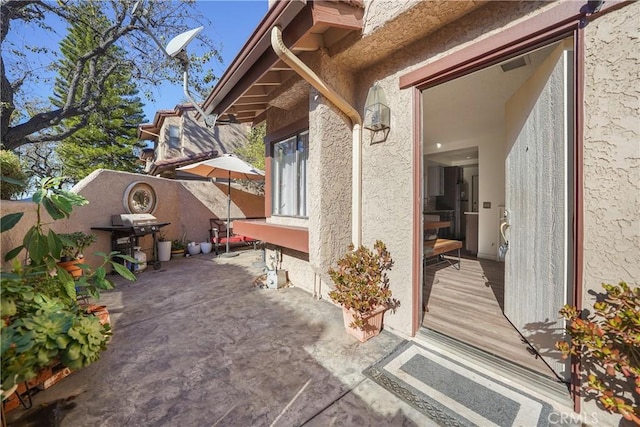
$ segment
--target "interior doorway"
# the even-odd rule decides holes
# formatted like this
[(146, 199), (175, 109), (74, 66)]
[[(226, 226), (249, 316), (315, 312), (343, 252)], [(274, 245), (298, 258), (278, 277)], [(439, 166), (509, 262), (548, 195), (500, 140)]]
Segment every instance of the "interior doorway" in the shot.
[[(572, 264), (570, 220), (573, 214), (571, 210), (573, 122), (574, 118), (572, 39), (566, 39), (530, 51), (462, 77), (426, 89), (422, 92), (424, 172), (423, 222), (450, 224), (439, 228), (438, 237), (463, 242), (459, 264), (453, 253), (435, 256), (435, 264), (427, 253), (423, 277), (423, 319), (422, 326), (548, 377), (568, 382), (571, 370), (552, 343), (563, 338), (564, 324), (557, 315), (564, 303), (572, 303), (570, 268)], [(455, 177), (453, 187), (444, 179), (447, 174)]]

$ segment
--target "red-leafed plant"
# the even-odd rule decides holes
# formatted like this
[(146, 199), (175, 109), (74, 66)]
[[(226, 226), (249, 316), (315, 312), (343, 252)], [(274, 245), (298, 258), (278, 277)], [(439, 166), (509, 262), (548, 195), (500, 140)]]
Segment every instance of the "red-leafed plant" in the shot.
[(593, 306), (594, 312), (588, 315), (570, 306), (564, 306), (560, 313), (568, 322), (567, 331), (571, 337), (570, 342), (561, 341), (556, 343), (556, 347), (562, 352), (565, 358), (571, 355), (578, 356), (582, 363), (582, 367), (588, 378), (588, 382), (583, 385), (585, 395), (598, 399), (605, 409), (613, 413), (618, 413), (628, 420), (640, 425), (640, 408), (638, 404), (640, 393), (640, 288), (630, 286), (623, 281), (617, 285), (601, 284), (606, 292)]
[(393, 267), (393, 261), (384, 243), (378, 240), (374, 243), (373, 251), (362, 245), (355, 251), (353, 245), (349, 245), (349, 251), (340, 258), (337, 263), (337, 269), (331, 268), (328, 272), (335, 285), (335, 289), (329, 293), (329, 297), (335, 302), (354, 313), (354, 321), (351, 326), (364, 330), (365, 324), (363, 317), (367, 314), (381, 306), (394, 310), (401, 305), (399, 301), (392, 298), (392, 293), (389, 287), (389, 280), (386, 273)]

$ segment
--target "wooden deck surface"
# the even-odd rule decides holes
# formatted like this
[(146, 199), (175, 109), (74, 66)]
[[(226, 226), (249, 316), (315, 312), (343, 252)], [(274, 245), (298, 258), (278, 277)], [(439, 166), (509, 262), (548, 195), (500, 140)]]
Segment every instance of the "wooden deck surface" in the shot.
[(423, 326), (431, 329), (545, 375), (552, 377), (553, 373), (541, 359), (537, 357), (505, 317), (502, 311), (504, 300), (504, 264), (494, 261), (468, 257), (461, 260), (460, 271), (447, 263), (428, 267), (425, 271), (423, 303), (427, 310), (424, 314)]

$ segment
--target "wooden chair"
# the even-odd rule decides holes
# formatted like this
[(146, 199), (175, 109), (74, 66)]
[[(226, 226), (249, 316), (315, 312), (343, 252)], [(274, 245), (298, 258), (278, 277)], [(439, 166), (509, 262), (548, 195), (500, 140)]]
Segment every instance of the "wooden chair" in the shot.
[(210, 227), (209, 232), (210, 236), (210, 240), (213, 245), (216, 255), (218, 255), (220, 251), (220, 247), (222, 247), (224, 252), (228, 240), (229, 246), (242, 246), (253, 245), (254, 250), (256, 249), (258, 241), (250, 237), (234, 234), (232, 228), (229, 228), (229, 237), (227, 240), (227, 220), (216, 218), (210, 218)]
[[(457, 240), (442, 239), (437, 237), (438, 229), (451, 226), (449, 221), (426, 221), (424, 224), (425, 234), (423, 250), (424, 256), (424, 267), (431, 266), (444, 262), (447, 262), (455, 268), (459, 270), (460, 268), (460, 250), (462, 247), (462, 242)], [(454, 264), (452, 261), (444, 257), (445, 254), (453, 251), (457, 251), (457, 263)], [(435, 262), (430, 261), (435, 260)]]

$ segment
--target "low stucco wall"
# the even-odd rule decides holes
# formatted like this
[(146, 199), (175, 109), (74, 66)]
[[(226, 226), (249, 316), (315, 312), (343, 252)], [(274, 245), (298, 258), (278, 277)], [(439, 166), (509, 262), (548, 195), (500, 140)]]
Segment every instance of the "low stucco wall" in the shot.
[[(171, 180), (144, 175), (106, 170), (97, 170), (79, 183), (73, 190), (90, 200), (88, 205), (75, 208), (70, 218), (53, 222), (44, 211), (44, 221), (50, 223), (53, 230), (59, 233), (65, 233), (75, 231), (94, 232), (98, 237), (98, 241), (87, 250), (86, 261), (91, 265), (96, 265), (100, 259), (90, 254), (99, 251), (110, 252), (110, 232), (92, 231), (90, 227), (111, 226), (111, 215), (126, 213), (123, 203), (123, 199), (126, 188), (133, 182), (139, 181), (147, 183), (154, 188), (158, 201), (157, 209), (153, 214), (159, 222), (171, 222), (161, 230), (167, 238), (192, 240), (197, 242), (209, 240), (210, 218), (227, 218), (226, 185), (200, 181), (185, 181)], [(2, 202), (2, 215), (23, 211), (25, 215), (15, 228), (2, 234), (2, 260), (7, 252), (20, 244), (25, 233), (34, 222), (36, 205), (31, 202)], [(232, 188), (231, 218), (262, 217), (264, 210), (264, 197), (252, 194)], [(140, 238), (140, 244), (150, 260), (153, 248), (151, 235)], [(8, 266), (3, 262), (3, 268)]]

